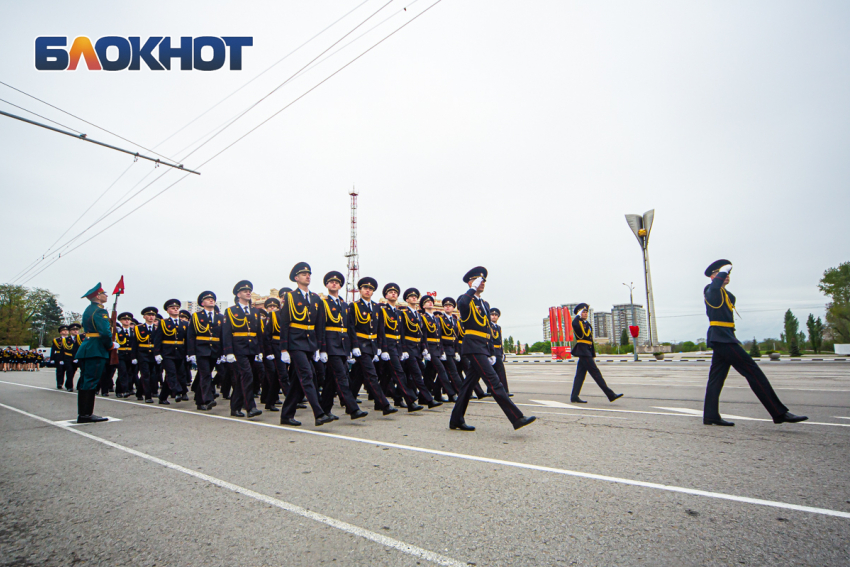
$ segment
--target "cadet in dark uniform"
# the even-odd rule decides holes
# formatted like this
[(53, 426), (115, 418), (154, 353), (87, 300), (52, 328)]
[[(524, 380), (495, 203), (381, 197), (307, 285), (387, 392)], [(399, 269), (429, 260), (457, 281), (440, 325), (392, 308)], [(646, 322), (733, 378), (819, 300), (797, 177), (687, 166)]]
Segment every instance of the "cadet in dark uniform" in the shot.
[(186, 338), (188, 331), (188, 324), (179, 318), (180, 301), (176, 299), (170, 299), (163, 305), (170, 317), (162, 320), (154, 334), (154, 357), (157, 363), (162, 365), (165, 375), (165, 381), (159, 395), (159, 404), (169, 405), (168, 396), (173, 395), (176, 402), (188, 401), (188, 389), (186, 384), (182, 382), (182, 368), (185, 364), (186, 350)]
[(156, 330), (156, 316), (159, 310), (155, 307), (150, 306), (143, 309), (142, 313), (145, 323), (136, 325), (131, 336), (132, 359), (130, 363), (137, 367), (140, 375), (139, 386), (136, 391), (136, 396), (139, 401), (144, 397), (146, 403), (152, 403), (152, 397), (157, 388), (156, 381), (156, 361), (153, 354), (154, 344), (154, 334)]
[(320, 345), (320, 358), (326, 364), (325, 375), (320, 402), (325, 414), (332, 415), (331, 411), (334, 404), (335, 394), (339, 395), (347, 413), (352, 420), (367, 416), (368, 412), (360, 410), (349, 386), (349, 377), (347, 361), (352, 351), (351, 333), (353, 335), (353, 327), (349, 318), (349, 308), (346, 302), (339, 297), (339, 291), (345, 282), (344, 276), (338, 271), (331, 271), (324, 276), (323, 282), (328, 290), (328, 296), (323, 301), (325, 323), (324, 328), (324, 339)]
[(710, 324), (707, 335), (707, 345), (713, 349), (712, 359), (704, 406), (704, 424), (710, 425), (733, 426), (733, 422), (722, 419), (719, 413), (719, 397), (730, 367), (734, 367), (739, 373), (745, 377), (753, 391), (777, 424), (788, 422), (793, 423), (804, 421), (808, 417), (792, 415), (781, 402), (763, 372), (750, 356), (741, 346), (734, 333), (734, 323), (735, 297), (726, 290), (732, 266), (728, 260), (722, 259), (711, 264), (705, 271), (705, 275), (713, 280), (704, 289), (704, 299)]
[(360, 292), (360, 299), (349, 306), (348, 320), (351, 326), (350, 336), (355, 366), (367, 387), (375, 402), (375, 411), (380, 410), (385, 415), (396, 413), (397, 409), (392, 407), (381, 386), (374, 363), (383, 354), (378, 342), (379, 336), (383, 334), (383, 321), (380, 307), (370, 299), (378, 285), (376, 279), (369, 277), (363, 277), (358, 282), (358, 288)]
[(399, 327), (401, 334), (400, 344), (402, 351), (401, 360), (407, 376), (409, 385), (413, 384), (418, 390), (419, 401), (427, 404), (428, 408), (434, 408), (440, 406), (443, 402), (436, 401), (424, 383), (422, 371), (424, 356), (430, 357), (426, 346), (423, 321), (417, 309), (420, 292), (415, 288), (409, 288), (404, 292), (403, 299), (409, 304), (408, 308), (402, 310), (402, 323)]
[(589, 306), (585, 303), (581, 303), (575, 307), (574, 312), (577, 316), (573, 319), (572, 326), (576, 342), (572, 350), (572, 354), (579, 357), (570, 401), (574, 403), (587, 403), (580, 399), (579, 395), (588, 372), (600, 388), (611, 402), (623, 396), (623, 394), (616, 394), (607, 385), (594, 360), (596, 355), (592, 327), (587, 321)]
[(504, 351), (503, 337), (501, 328), (497, 323), (501, 315), (499, 308), (491, 308), (490, 313), (491, 326), (493, 330), (492, 336), (494, 350), (496, 354), (496, 363), (493, 368), (499, 376), (503, 386), (509, 397), (513, 397), (509, 390), (505, 365), (506, 355)]
[[(448, 358), (442, 348), (440, 324), (434, 314), (434, 298), (426, 294), (420, 301), (421, 315), (425, 341), (423, 345), (429, 352), (422, 357), (426, 360), (426, 367), (423, 377), (426, 385), (438, 401), (456, 401), (457, 397), (444, 365)], [(449, 400), (442, 400), (441, 389), (449, 396)], [(434, 384), (436, 376), (439, 384)]]
[(83, 328), (79, 323), (73, 323), (69, 325), (70, 337), (72, 343), (72, 353), (69, 369), (66, 370), (66, 379), (65, 386), (67, 391), (73, 391), (74, 385), (75, 375), (78, 367), (77, 352), (79, 348), (82, 344), (83, 338), (78, 332)]
[(236, 304), (225, 311), (222, 335), (223, 352), (233, 371), (233, 390), (230, 402), (232, 416), (244, 417), (243, 408), (248, 409), (248, 418), (262, 415), (262, 410), (257, 409), (254, 397), (252, 363), (261, 352), (263, 343), (262, 326), (259, 311), (251, 306), (251, 294), (254, 288), (250, 281), (242, 280), (233, 288)]
[(126, 398), (130, 396), (133, 385), (131, 379), (132, 357), (132, 345), (131, 338), (133, 331), (131, 324), (133, 319), (132, 313), (124, 312), (117, 317), (120, 324), (116, 334), (116, 341), (119, 345), (118, 352), (118, 364), (117, 369), (118, 377), (115, 389), (116, 397), (121, 398)]
[(425, 409), (416, 403), (416, 398), (409, 385), (401, 362), (403, 351), (400, 343), (402, 322), (403, 317), (400, 309), (396, 308), (396, 303), (399, 293), (399, 285), (394, 283), (387, 283), (383, 289), (383, 295), (388, 303), (380, 305), (382, 312), (382, 323), (379, 329), (379, 342), (382, 352), (380, 357), (384, 364), (384, 378), (381, 385), (389, 391), (389, 383), (391, 379), (395, 387), (395, 393), (394, 398), (396, 407), (401, 405), (400, 401), (403, 396), (409, 413)]
[(279, 396), (281, 385), (276, 362), (280, 357), (276, 354), (279, 350), (280, 329), (277, 315), (280, 305), (280, 300), (270, 296), (264, 303), (268, 318), (264, 322), (264, 334), (263, 353), (264, 379), (261, 402), (265, 404), (265, 409), (274, 412), (280, 411), (276, 404), (281, 403)]
[[(66, 372), (70, 372), (70, 366), (72, 362), (73, 348), (73, 342), (69, 337), (69, 329), (67, 325), (61, 325), (58, 329), (61, 335), (53, 340), (51, 352), (51, 360), (54, 364), (56, 373), (57, 389), (62, 389), (65, 382)], [(10, 361), (6, 356), (8, 349), (4, 353), (4, 362)]]
[(216, 405), (214, 388), (212, 382), (212, 372), (218, 359), (222, 356), (222, 329), (224, 322), (224, 317), (215, 311), (216, 299), (215, 293), (211, 291), (203, 291), (198, 297), (197, 302), (201, 309), (192, 315), (188, 325), (187, 346), (188, 362), (193, 363), (197, 366), (198, 370), (193, 388), (196, 407), (202, 411), (207, 411)]
[(485, 287), (487, 272), (485, 267), (475, 267), (463, 277), (463, 281), (469, 285), (469, 290), (463, 295), (459, 297), (457, 302), (460, 313), (460, 320), (464, 333), (462, 357), (466, 366), (467, 374), (451, 415), (449, 425), (451, 429), (473, 431), (474, 427), (465, 424), (465, 414), (472, 391), (472, 386), (482, 378), (488, 386), (495, 400), (511, 422), (515, 430), (525, 426), (536, 420), (535, 416), (525, 416), (510, 399), (493, 367), (495, 363), (495, 355), (491, 340), (492, 334), (489, 317), (490, 305), (480, 297)]
[(297, 284), (298, 289), (286, 294), (281, 306), (280, 329), (280, 345), (282, 361), (291, 365), (294, 376), (281, 411), (281, 425), (301, 426), (294, 416), (297, 405), (305, 394), (314, 414), (315, 425), (319, 426), (333, 421), (333, 417), (325, 413), (319, 402), (315, 384), (315, 371), (312, 361), (319, 361), (321, 357), (319, 347), (324, 341), (324, 308), (318, 295), (308, 290), (311, 279), (311, 267), (305, 262), (299, 262), (291, 269), (290, 280)]
[(446, 356), (446, 358), (443, 363), (454, 388), (455, 392), (459, 392), (462, 384), (462, 379), (459, 373), (457, 366), (461, 359), (457, 343), (458, 338), (457, 333), (457, 322), (452, 314), (456, 306), (456, 302), (452, 297), (447, 297), (442, 300), (443, 312), (438, 312), (436, 316), (439, 326), (442, 349)]
[(75, 354), (80, 365), (81, 375), (78, 385), (78, 416), (77, 423), (88, 423), (105, 421), (109, 418), (93, 415), (97, 387), (103, 374), (103, 370), (109, 359), (111, 348), (118, 348), (118, 344), (112, 342), (112, 327), (108, 312), (102, 307), (108, 296), (99, 283), (83, 296), (92, 302), (85, 310), (82, 317), (82, 325), (87, 337)]

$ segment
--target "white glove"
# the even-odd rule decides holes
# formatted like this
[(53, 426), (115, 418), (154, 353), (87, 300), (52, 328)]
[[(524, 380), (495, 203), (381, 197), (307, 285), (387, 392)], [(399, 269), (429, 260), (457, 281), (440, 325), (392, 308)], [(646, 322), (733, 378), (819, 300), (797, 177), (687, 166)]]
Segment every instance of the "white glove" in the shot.
[(381, 360), (385, 361), (389, 361), (390, 360), (390, 356), (389, 353), (385, 352), (382, 352), (380, 355)]
[(262, 356), (263, 355), (259, 354), (255, 356), (254, 360), (258, 362), (261, 362), (262, 360)]
[(722, 272), (726, 272), (727, 274), (732, 271), (732, 264), (727, 264), (719, 269)]
[(161, 364), (162, 360), (163, 360), (161, 355), (157, 355), (154, 357), (157, 364)]
[(132, 359), (131, 364), (133, 365), (137, 365), (138, 362), (137, 359)]
[(354, 358), (353, 357), (349, 357), (348, 359), (347, 357), (347, 363), (352, 364), (354, 364), (356, 362)]
[(473, 280), (471, 288), (477, 290), (478, 288), (484, 280), (480, 277), (479, 277), (474, 280)]
[(197, 362), (196, 355), (190, 355), (192, 356), (187, 356), (187, 361), (191, 362), (196, 364)]
[(319, 355), (319, 357), (322, 363), (327, 363), (328, 361), (328, 354), (325, 352), (321, 352)]
[(446, 360), (446, 353), (444, 353), (440, 355), (440, 360)]
[(223, 357), (219, 357), (216, 362), (216, 364), (220, 364), (222, 363)]
[(374, 361), (372, 362), (378, 362), (379, 358), (380, 360), (380, 355), (375, 355), (372, 360)]
[(489, 356), (488, 359), (491, 365), (495, 365), (496, 361), (496, 357), (494, 356)]
[(274, 360), (274, 355), (267, 355), (266, 358), (268, 360)]
[(74, 359), (73, 362), (75, 364), (79, 363), (78, 362), (78, 359)]
[(230, 363), (234, 363), (236, 362), (236, 358), (235, 355), (231, 354), (227, 354), (225, 358), (226, 362)]
[(313, 361), (319, 361), (320, 359), (320, 351), (318, 350), (314, 353), (313, 357)]
[(401, 354), (400, 360), (403, 361), (409, 358), (409, 354), (406, 352), (405, 352)]
[(423, 349), (422, 352), (423, 356), (429, 354), (429, 352), (427, 348)]
[(423, 356), (423, 357), (425, 361), (429, 361), (431, 360), (431, 356), (430, 354), (426, 352)]
[(119, 343), (115, 342), (113, 342), (113, 348), (114, 350), (118, 350), (120, 347)]
[(355, 357), (356, 358), (361, 356), (361, 352), (359, 348), (354, 348), (351, 353), (353, 357)]
[(290, 356), (287, 351), (283, 351), (281, 354), (281, 359), (283, 363), (290, 364), (291, 362)]
[(379, 356), (383, 353), (382, 352), (381, 349), (377, 349), (377, 351), (376, 355)]
[(461, 358), (460, 354), (459, 353), (455, 353), (454, 357), (455, 361), (460, 362)]
[(65, 362), (61, 361), (60, 360), (59, 365), (64, 365), (64, 363)]

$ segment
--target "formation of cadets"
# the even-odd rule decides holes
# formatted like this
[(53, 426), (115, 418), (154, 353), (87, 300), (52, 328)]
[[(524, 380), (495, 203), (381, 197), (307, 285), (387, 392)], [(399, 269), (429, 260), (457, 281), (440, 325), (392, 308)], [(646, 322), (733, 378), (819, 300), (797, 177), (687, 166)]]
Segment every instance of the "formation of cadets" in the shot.
[(4, 372), (13, 371), (35, 371), (44, 366), (46, 362), (42, 353), (38, 351), (30, 350), (17, 347), (5, 347), (0, 353), (0, 365)]
[[(377, 303), (371, 298), (378, 288), (377, 280), (366, 276), (357, 282), (361, 299), (351, 304), (338, 294), (346, 282), (341, 272), (332, 271), (324, 276), (325, 298), (309, 290), (312, 274), (306, 261), (293, 266), (290, 276), (295, 288), (281, 288), (278, 298), (267, 298), (262, 309), (252, 306), (253, 283), (244, 279), (234, 286), (235, 304), (220, 313), (215, 292), (205, 291), (198, 296), (199, 311), (189, 314), (176, 298), (165, 301), (163, 314), (154, 306), (143, 308), (141, 322), (128, 312), (120, 313), (113, 347), (118, 349), (118, 365), (104, 365), (97, 388), (104, 397), (113, 389), (117, 397), (167, 405), (189, 400), (190, 391), (197, 410), (207, 411), (216, 406), (218, 397), (229, 401), (231, 416), (251, 418), (262, 414), (257, 399), (265, 411), (280, 412), (281, 425), (301, 426), (295, 418), (297, 409), (311, 409), (316, 426), (340, 419), (331, 411), (337, 401), (351, 419), (367, 417), (357, 396), (364, 387), (376, 411), (387, 417), (402, 408), (410, 412), (436, 408), (447, 402), (455, 402), (449, 424), (452, 429), (471, 431), (476, 429), (464, 421), (467, 405), (474, 392), (477, 398), (494, 397), (516, 430), (537, 419), (523, 415), (509, 397), (498, 311), (481, 298), (488, 270), (477, 266), (462, 278), (470, 289), (458, 298), (444, 297), (442, 313), (435, 310), (434, 299), (412, 287), (403, 292), (396, 283), (385, 283), (381, 292), (387, 303)], [(53, 345), (52, 364), (56, 369), (57, 388), (72, 390), (78, 341), (87, 341), (87, 334), (73, 336), (63, 327)], [(92, 332), (105, 346), (108, 339), (96, 332), (94, 323), (101, 324), (105, 294), (99, 284), (88, 296), (92, 301)], [(91, 400), (80, 404), (80, 422), (104, 420), (92, 414), (94, 393)], [(397, 306), (400, 294), (408, 306)]]

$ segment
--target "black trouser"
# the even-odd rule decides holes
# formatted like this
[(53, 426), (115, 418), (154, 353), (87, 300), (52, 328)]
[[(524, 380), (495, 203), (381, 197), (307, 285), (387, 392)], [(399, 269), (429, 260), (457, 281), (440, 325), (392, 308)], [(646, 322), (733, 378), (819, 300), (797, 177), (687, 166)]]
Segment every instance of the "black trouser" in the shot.
[(607, 385), (592, 356), (580, 356), (577, 366), (571, 397), (571, 401), (576, 401), (579, 397), (587, 373), (589, 373), (608, 398), (611, 401), (616, 395)]
[(221, 376), (216, 375), (220, 382), (221, 394), (223, 398), (230, 399), (233, 385), (234, 370), (232, 364), (225, 361), (219, 367)]
[(421, 360), (414, 357), (408, 357), (403, 363), (408, 379), (408, 384), (413, 383), (419, 391), (418, 396), (419, 400), (429, 404), (433, 401), (433, 397), (425, 385), (420, 364), (421, 364)]
[(295, 351), (289, 350), (291, 361), (290, 368), (294, 373), (294, 378), (291, 382), (289, 390), (281, 410), (281, 420), (290, 419), (294, 417), (297, 404), (306, 396), (316, 418), (321, 417), (324, 413), (319, 401), (315, 385), (315, 369), (312, 363), (312, 354), (304, 351)]
[[(375, 401), (375, 408), (381, 410), (389, 408), (390, 403), (385, 395), (378, 377), (377, 371), (374, 364), (373, 355), (363, 354), (355, 359), (355, 363), (354, 370), (357, 370), (358, 375)], [(359, 391), (359, 386), (357, 392), (351, 391), (356, 396)]]
[(447, 359), (443, 363), (445, 368), (454, 388), (455, 392), (459, 392), (462, 384), (462, 379), (460, 375), (453, 355), (447, 355)]
[(253, 379), (253, 392), (255, 397), (260, 395), (262, 386), (263, 386), (265, 378), (265, 369), (263, 363), (256, 360), (257, 359), (251, 359), (251, 367)]
[(118, 373), (118, 377), (115, 390), (117, 394), (126, 394), (130, 390), (132, 382), (131, 380), (130, 367), (132, 366), (131, 361), (126, 359), (126, 356), (119, 355), (119, 361), (117, 369)]
[(118, 365), (110, 365), (107, 359), (107, 363), (104, 367), (103, 373), (102, 373), (99, 385), (100, 392), (103, 396), (108, 395), (110, 390), (114, 385), (113, 378)]
[[(62, 388), (65, 383), (66, 365), (69, 364), (65, 361), (56, 360), (55, 364), (57, 388)], [(64, 364), (60, 364), (60, 362), (65, 362)]]
[(77, 365), (73, 362), (74, 361), (70, 359), (65, 361), (66, 370), (65, 371), (65, 388), (69, 390), (73, 390), (74, 384), (74, 380), (77, 369)]
[(359, 410), (358, 404), (356, 403), (355, 398), (350, 389), (347, 362), (347, 357), (340, 355), (328, 355), (328, 361), (326, 364), (325, 379), (322, 390), (320, 401), (320, 405), (325, 413), (330, 413), (333, 408), (336, 393), (338, 394), (344, 406), (347, 414), (353, 414)]
[(391, 350), (389, 352), (390, 360), (384, 362), (384, 368), (386, 372), (387, 381), (392, 381), (395, 387), (394, 400), (398, 401), (403, 397), (409, 405), (416, 402), (416, 398), (408, 383), (406, 375), (401, 362), (399, 354)]
[(214, 401), (214, 388), (212, 382), (212, 370), (214, 369), (216, 361), (218, 357), (214, 355), (208, 356), (202, 356), (196, 355), (196, 363), (198, 368), (198, 372), (195, 378), (196, 385), (193, 388), (195, 394), (194, 399), (197, 406), (204, 405)]
[[(438, 356), (432, 355), (431, 359), (426, 365), (426, 369), (423, 376), (425, 384), (431, 393), (436, 397), (441, 397), (441, 390), (450, 396), (454, 396), (457, 392), (453, 388), (444, 365), (444, 361), (440, 360)], [(435, 385), (435, 376), (438, 381)]]
[(177, 374), (178, 382), (182, 389), (181, 391), (183, 394), (187, 394), (189, 390), (189, 381), (191, 377), (191, 364), (186, 359), (185, 355), (180, 355), (180, 363), (177, 369)]
[(264, 380), (262, 390), (262, 395), (261, 402), (264, 403), (266, 408), (273, 407), (276, 402), (280, 400), (279, 395), (281, 388), (277, 367), (274, 360), (269, 360), (264, 357), (263, 361), (264, 371)]
[(281, 360), (278, 355), (274, 361), (280, 386), (280, 391), (281, 389), (286, 397), (290, 388), (289, 365)]
[[(472, 386), (473, 391), (478, 399), (482, 399), (485, 395), (485, 393), (481, 387), (477, 379)], [(461, 382), (465, 381), (467, 374), (465, 367), (465, 363), (455, 365), (461, 378)]]
[(165, 382), (162, 387), (159, 396), (160, 401), (164, 401), (171, 395), (178, 397), (182, 395), (184, 391), (179, 379), (180, 369), (183, 361), (179, 358), (163, 358), (161, 364), (165, 372)]
[(145, 353), (139, 352), (137, 361), (140, 374), (140, 385), (143, 387), (137, 391), (137, 397), (141, 397), (143, 393), (145, 399), (152, 399), (153, 394), (156, 390), (156, 364), (154, 359), (152, 353)]
[(231, 411), (238, 411), (244, 408), (250, 411), (257, 408), (254, 398), (252, 362), (254, 355), (236, 355), (236, 362), (230, 364), (233, 375), (233, 390), (230, 401)]
[(704, 405), (704, 419), (711, 420), (720, 419), (719, 406), (719, 397), (730, 367), (734, 367), (748, 382), (753, 391), (772, 417), (775, 419), (785, 414), (788, 410), (778, 398), (767, 378), (749, 354), (738, 343), (712, 343), (713, 352)]
[(502, 353), (497, 351), (501, 349), (497, 349), (496, 360), (496, 364), (494, 365), (494, 369), (499, 377), (502, 384), (506, 392), (510, 393), (508, 385), (505, 366)]
[(522, 413), (510, 399), (493, 367), (490, 363), (486, 354), (469, 354), (463, 356), (465, 367), (466, 375), (450, 418), (450, 425), (459, 425), (465, 422), (465, 414), (474, 386), (482, 378), (488, 386), (495, 400), (508, 418), (513, 423), (523, 417)]

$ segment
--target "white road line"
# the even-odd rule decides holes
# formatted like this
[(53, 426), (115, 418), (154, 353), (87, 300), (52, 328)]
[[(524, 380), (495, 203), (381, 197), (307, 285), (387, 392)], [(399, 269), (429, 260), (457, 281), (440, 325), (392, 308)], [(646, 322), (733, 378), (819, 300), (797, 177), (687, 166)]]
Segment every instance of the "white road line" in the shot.
[[(655, 407), (659, 409), (676, 412), (680, 412), (698, 417), (702, 417), (704, 413), (703, 410), (699, 410), (688, 408), (664, 407)], [(753, 418), (726, 414), (724, 411), (723, 416), (724, 418), (741, 420), (746, 421), (753, 421), (772, 422), (772, 419)]]
[[(146, 404), (123, 400), (104, 398), (108, 401), (130, 404), (136, 407), (176, 412), (199, 417), (218, 419), (246, 425), (265, 427), (296, 434), (303, 434), (391, 448), (464, 460), (493, 464), (522, 469), (531, 470), (626, 485), (730, 501), (850, 519), (850, 512), (840, 511), (747, 497), (635, 480), (557, 468), (476, 456), (368, 439), (354, 437), (305, 429), (293, 428), (267, 423), (215, 415), (200, 412), (159, 406), (150, 406)], [(56, 392), (57, 390), (37, 386), (0, 381), (0, 383)], [(80, 433), (80, 431), (66, 428), (65, 430)], [(25, 414), (23, 410), (15, 410)]]
[(833, 417), (840, 419), (850, 420), (850, 417), (834, 416)]
[(277, 499), (211, 476), (101, 438), (76, 429), (72, 429), (53, 421), (17, 408), (0, 403), (0, 407), (79, 435), (91, 440), (207, 482), (320, 523), (399, 551), (403, 553), (441, 565), (455, 567), (466, 567), (465, 563), (404, 542), (309, 510), (293, 504)]
[[(84, 424), (78, 424), (76, 419), (69, 420), (65, 420), (52, 422), (56, 425), (63, 427), (72, 427), (80, 425), (86, 425)], [(121, 419), (109, 416), (106, 416), (104, 416), (108, 418), (108, 421), (104, 423), (114, 423), (122, 421)]]
[(587, 418), (611, 419), (620, 420), (628, 420), (628, 418), (610, 416), (606, 416), (587, 414), (578, 414), (555, 412), (537, 412), (536, 410), (535, 415), (552, 415), (569, 416), (573, 416)]

